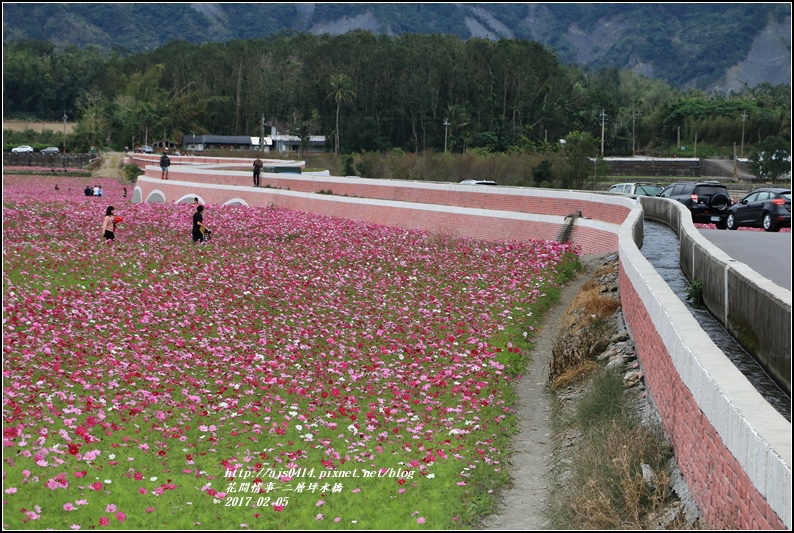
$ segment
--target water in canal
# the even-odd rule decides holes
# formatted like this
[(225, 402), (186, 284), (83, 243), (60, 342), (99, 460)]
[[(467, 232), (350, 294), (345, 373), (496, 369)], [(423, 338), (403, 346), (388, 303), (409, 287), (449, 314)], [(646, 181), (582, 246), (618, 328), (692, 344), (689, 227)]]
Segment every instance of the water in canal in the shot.
[(686, 289), (688, 282), (679, 265), (679, 240), (675, 232), (663, 223), (645, 219), (642, 252), (646, 258), (689, 310), (712, 340), (747, 378), (750, 382), (767, 401), (790, 422), (791, 418), (791, 400), (780, 387), (776, 385), (755, 360), (708, 311), (705, 307), (686, 300)]

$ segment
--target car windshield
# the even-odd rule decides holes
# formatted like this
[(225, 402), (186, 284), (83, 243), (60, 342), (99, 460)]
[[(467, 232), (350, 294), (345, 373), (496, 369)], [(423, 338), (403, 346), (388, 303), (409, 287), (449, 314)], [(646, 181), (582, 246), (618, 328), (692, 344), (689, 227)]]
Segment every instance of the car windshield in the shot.
[(635, 188), (635, 193), (645, 195), (651, 196), (655, 196), (662, 191), (662, 187), (657, 185), (643, 184), (638, 184)]

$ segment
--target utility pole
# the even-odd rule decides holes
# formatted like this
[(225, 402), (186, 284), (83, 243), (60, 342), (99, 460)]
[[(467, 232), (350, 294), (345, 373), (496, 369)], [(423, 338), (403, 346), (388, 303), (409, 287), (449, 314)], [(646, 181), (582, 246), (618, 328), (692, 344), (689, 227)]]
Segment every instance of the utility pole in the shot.
[(633, 110), (632, 113), (632, 157), (635, 157), (635, 148), (636, 144), (635, 137), (635, 122), (636, 116), (640, 115), (635, 111), (637, 110)]
[(745, 130), (745, 121), (747, 117), (746, 111), (743, 110), (742, 115), (742, 127), (741, 148), (740, 155), (743, 159), (744, 155), (743, 148), (744, 144)]
[(602, 108), (601, 116), (602, 120), (601, 135), (601, 156), (603, 159), (604, 153), (604, 131), (605, 117), (605, 113), (603, 109)]
[(264, 152), (265, 136), (264, 132), (265, 122), (265, 115), (263, 112), (261, 118), (260, 140), (259, 142), (260, 154), (263, 154)]
[(733, 144), (733, 164), (734, 162), (733, 169), (733, 178), (737, 178), (738, 175), (736, 151), (735, 141)]
[(448, 127), (451, 125), (446, 117), (445, 120), (443, 124), (445, 128), (445, 138), (444, 151), (446, 154), (447, 150), (447, 149)]
[(694, 150), (693, 157), (696, 158), (697, 140), (697, 132), (695, 132), (694, 141)]
[(67, 117), (68, 119), (66, 112), (64, 111), (63, 119), (64, 123), (63, 145), (63, 152), (65, 155), (66, 151), (66, 127)]

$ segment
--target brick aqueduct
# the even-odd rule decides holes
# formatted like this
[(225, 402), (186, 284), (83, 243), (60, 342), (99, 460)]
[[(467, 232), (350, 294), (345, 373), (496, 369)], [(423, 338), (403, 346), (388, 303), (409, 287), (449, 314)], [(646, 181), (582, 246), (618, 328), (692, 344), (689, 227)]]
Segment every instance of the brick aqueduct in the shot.
[[(772, 408), (711, 340), (639, 250), (643, 236), (643, 217), (652, 212), (680, 234), (697, 240), (697, 232), (687, 212), (673, 202), (654, 198), (638, 201), (627, 197), (559, 190), (334, 177), (319, 173), (262, 173), (260, 189), (252, 187), (251, 158), (211, 158), (172, 155), (169, 180), (161, 180), (157, 155), (129, 154), (129, 161), (146, 170), (136, 183), (132, 201), (155, 203), (192, 203), (195, 197), (205, 204), (270, 205), (338, 217), (480, 239), (505, 240), (555, 239), (568, 227), (570, 240), (579, 245), (585, 255), (617, 252), (620, 259), (620, 293), (627, 325), (636, 346), (649, 388), (675, 452), (676, 458), (692, 493), (712, 529), (792, 529), (792, 424)], [(783, 375), (790, 376), (791, 291), (783, 291), (784, 298), (769, 305), (779, 306), (783, 330), (788, 327), (788, 349), (779, 357)], [(724, 265), (719, 267), (761, 294), (769, 291), (751, 279), (757, 277)], [(716, 261), (705, 238), (696, 243), (707, 261)], [(302, 162), (273, 161), (264, 164), (301, 167)], [(664, 202), (662, 209), (653, 202)]]

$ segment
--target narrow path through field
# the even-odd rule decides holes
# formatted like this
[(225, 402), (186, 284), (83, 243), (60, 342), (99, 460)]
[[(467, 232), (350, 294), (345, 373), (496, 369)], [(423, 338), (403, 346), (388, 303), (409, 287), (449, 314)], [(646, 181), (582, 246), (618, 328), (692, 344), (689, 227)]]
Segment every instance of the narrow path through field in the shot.
[(121, 173), (121, 167), (124, 156), (124, 154), (116, 152), (109, 152), (102, 155), (102, 166), (94, 172), (95, 176), (103, 178), (119, 178)]
[(519, 382), (517, 409), (518, 434), (514, 437), (509, 462), (512, 486), (502, 492), (497, 513), (484, 519), (479, 530), (532, 530), (551, 529), (546, 513), (550, 484), (550, 473), (554, 451), (551, 419), (552, 415), (552, 396), (546, 387), (553, 346), (566, 311), (575, 296), (608, 254), (581, 258), (584, 268), (563, 290), (560, 301), (544, 318), (536, 339), (536, 344), (526, 373)]

